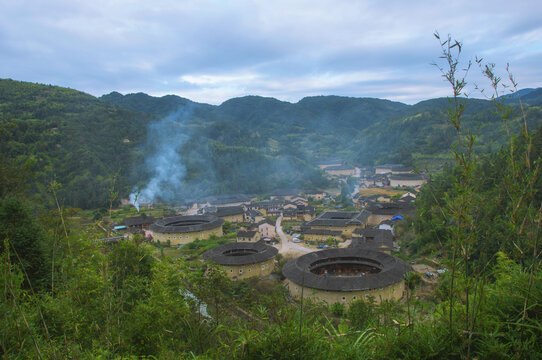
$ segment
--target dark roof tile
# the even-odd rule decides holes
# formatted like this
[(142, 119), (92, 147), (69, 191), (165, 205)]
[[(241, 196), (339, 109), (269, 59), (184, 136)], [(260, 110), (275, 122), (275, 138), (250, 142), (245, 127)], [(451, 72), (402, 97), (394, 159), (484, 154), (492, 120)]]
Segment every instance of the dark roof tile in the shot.
[(213, 215), (192, 215), (188, 216), (177, 216), (158, 220), (150, 226), (150, 230), (161, 233), (181, 233), (194, 232), (212, 229), (221, 226), (225, 221)]
[[(380, 252), (355, 248), (348, 248), (344, 249), (334, 249), (312, 252), (286, 263), (283, 268), (283, 275), (291, 281), (299, 285), (311, 288), (329, 291), (339, 291), (343, 292), (360, 291), (381, 288), (402, 281), (406, 272), (410, 270), (410, 266), (400, 259), (390, 255)], [(336, 259), (340, 260), (346, 258), (350, 263), (353, 261), (377, 266), (381, 271), (377, 273), (363, 276), (345, 276), (319, 275), (315, 274), (310, 271), (311, 265), (318, 261), (329, 259)]]
[[(267, 245), (261, 241), (254, 243), (244, 242), (228, 243), (210, 249), (203, 253), (203, 257), (207, 260), (210, 260), (221, 265), (245, 265), (257, 263), (269, 260), (276, 256), (278, 252), (276, 248)], [(229, 255), (236, 252), (235, 256)], [(240, 253), (245, 255), (239, 255)]]

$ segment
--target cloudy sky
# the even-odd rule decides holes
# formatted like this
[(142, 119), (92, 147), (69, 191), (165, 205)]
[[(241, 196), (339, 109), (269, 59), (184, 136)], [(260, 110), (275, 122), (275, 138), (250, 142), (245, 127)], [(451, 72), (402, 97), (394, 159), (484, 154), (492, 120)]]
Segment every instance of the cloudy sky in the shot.
[[(401, 1), (311, 0), (307, 1), (145, 0), (0, 0), (0, 77), (71, 87), (97, 96), (114, 91), (128, 93), (141, 91), (153, 95), (174, 94), (197, 101), (218, 104), (230, 98), (247, 95), (271, 96), (282, 100), (295, 102), (306, 96), (330, 94), (359, 97), (377, 97), (411, 103), (438, 96), (446, 96), (449, 92), (437, 69), (429, 64), (439, 59), (440, 46), (432, 34), (436, 31), (445, 36), (449, 34), (463, 43), (464, 60), (478, 56), (496, 64), (502, 72), (508, 62), (521, 88), (542, 86), (542, 1), (491, 1), (461, 0)], [(478, 69), (470, 69), (470, 84), (486, 85), (478, 75)], [(471, 88), (469, 96), (480, 97), (477, 92)]]

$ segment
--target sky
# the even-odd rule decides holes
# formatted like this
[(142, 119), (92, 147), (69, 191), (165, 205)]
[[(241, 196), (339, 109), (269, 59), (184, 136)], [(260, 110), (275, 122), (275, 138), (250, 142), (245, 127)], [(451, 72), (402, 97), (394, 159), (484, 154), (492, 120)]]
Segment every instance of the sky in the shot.
[[(16, 0), (0, 0), (0, 77), (69, 87), (98, 96), (114, 91), (124, 94), (142, 92), (156, 96), (174, 94), (194, 101), (218, 104), (230, 98), (251, 95), (274, 97), (282, 101), (296, 102), (306, 96), (327, 95), (382, 98), (412, 104), (425, 99), (449, 95), (451, 90), (433, 63), (440, 63), (441, 48), (433, 35), (436, 30), (443, 37), (450, 35), (462, 43), (462, 65), (478, 56), (494, 65), (504, 79), (507, 62), (520, 88), (542, 87), (542, 1), (479, 1), (473, 0), (433, 1), (277, 0), (269, 1), (183, 0)], [(467, 94), (472, 97), (487, 97), (474, 88), (488, 88), (475, 63), (467, 75)]]

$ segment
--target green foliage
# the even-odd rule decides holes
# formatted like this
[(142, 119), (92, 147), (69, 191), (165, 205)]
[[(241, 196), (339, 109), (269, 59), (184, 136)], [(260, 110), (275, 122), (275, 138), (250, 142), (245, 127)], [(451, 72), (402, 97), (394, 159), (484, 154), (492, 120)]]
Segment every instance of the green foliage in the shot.
[[(54, 179), (63, 185), (62, 198), (68, 204), (75, 207), (86, 208), (105, 206), (112, 175), (121, 169), (118, 187), (124, 196), (133, 185), (128, 179), (134, 169), (133, 164), (143, 160), (135, 147), (145, 139), (145, 128), (149, 120), (150, 116), (121, 109), (83, 93), (70, 89), (9, 80), (0, 80), (0, 121), (3, 125), (9, 120), (13, 125), (8, 132), (0, 132), (1, 174), (6, 179), (1, 182), (1, 186), (21, 187), (25, 182), (21, 178), (29, 179), (26, 174), (7, 170), (14, 168), (14, 162), (22, 164), (32, 159), (32, 165), (26, 164), (26, 173), (30, 167), (36, 173), (31, 182), (32, 191), (42, 202), (46, 203), (47, 184)], [(125, 143), (123, 139), (129, 139), (130, 143)]]
[(342, 303), (334, 303), (330, 305), (331, 311), (335, 316), (341, 317), (345, 315), (346, 311), (345, 305)]
[(347, 316), (353, 328), (357, 330), (363, 330), (369, 326), (373, 317), (374, 303), (371, 301), (356, 300), (351, 303), (348, 311)]
[[(50, 254), (47, 250), (48, 244), (48, 240), (45, 233), (33, 217), (29, 208), (20, 199), (13, 197), (8, 197), (0, 200), (0, 251), (10, 253), (10, 262), (27, 274), (31, 284), (25, 282), (25, 287), (29, 287), (32, 283), (35, 287), (45, 287), (49, 281)], [(4, 247), (9, 245), (9, 250)]]
[[(525, 189), (531, 189), (532, 193), (528, 197), (524, 196), (519, 208), (515, 210), (517, 203), (511, 195), (511, 178), (506, 176), (507, 160), (509, 153), (504, 149), (495, 154), (490, 154), (480, 158), (479, 163), (472, 176), (478, 180), (473, 183), (471, 202), (476, 200), (477, 204), (473, 216), (474, 226), (478, 229), (476, 233), (477, 239), (472, 245), (473, 249), (472, 260), (493, 258), (498, 251), (508, 252), (521, 261), (530, 261), (524, 257), (531, 253), (532, 243), (528, 240), (537, 224), (531, 222), (524, 224), (531, 226), (531, 230), (517, 234), (521, 223), (514, 226), (509, 216), (519, 211), (523, 220), (534, 209), (528, 210), (528, 206), (539, 204), (542, 199), (542, 179), (537, 175), (532, 185), (521, 185)], [(419, 235), (417, 241), (411, 245), (412, 251), (441, 251), (449, 245), (449, 240), (453, 235), (450, 231), (450, 216), (441, 210), (446, 200), (456, 198), (458, 189), (453, 186), (460, 174), (458, 170), (448, 167), (442, 174), (434, 175), (416, 200), (418, 215), (415, 221), (415, 226)], [(534, 157), (542, 152), (542, 126), (533, 135), (531, 150)], [(517, 165), (518, 179), (526, 179), (526, 175), (530, 170), (524, 162)], [(525, 149), (518, 146), (515, 155), (518, 160), (526, 157)], [(517, 196), (522, 196), (520, 191)]]
[[(542, 129), (531, 131), (541, 120), (537, 90), (532, 92), (527, 109), (498, 107), (502, 120), (490, 111), (488, 101), (460, 99), (465, 81), (452, 72), (443, 71), (454, 90), (454, 99), (435, 99), (412, 106), (373, 99), (349, 99), (338, 97), (305, 98), (296, 105), (257, 97), (229, 100), (219, 107), (196, 104), (177, 97), (152, 98), (142, 94), (125, 96), (113, 93), (103, 99), (131, 109), (127, 111), (70, 89), (0, 80), (0, 237), (0, 281), (3, 285), (0, 301), (0, 349), (3, 358), (160, 359), (341, 359), (542, 358), (542, 273), (539, 260), (540, 228)], [(231, 240), (231, 235), (195, 241), (176, 251), (180, 259), (153, 255), (153, 248), (137, 238), (106, 246), (91, 241), (99, 236), (92, 228), (78, 228), (64, 222), (68, 214), (61, 207), (53, 212), (46, 207), (53, 202), (47, 189), (54, 178), (65, 185), (59, 190), (66, 203), (99, 208), (86, 214), (97, 219), (105, 216), (108, 199), (117, 201), (112, 176), (120, 167), (118, 191), (123, 197), (134, 184), (126, 179), (144, 157), (141, 147), (146, 123), (181, 106), (194, 106), (194, 117), (185, 124), (192, 136), (181, 151), (185, 154), (188, 182), (200, 183), (217, 192), (265, 192), (278, 185), (323, 186), (322, 173), (310, 165), (319, 156), (366, 162), (395, 161), (410, 162), (410, 152), (424, 153), (428, 147), (440, 157), (455, 139), (459, 139), (452, 155), (457, 161), (432, 177), (416, 201), (419, 210), (412, 229), (397, 229), (410, 237), (409, 252), (435, 254), (449, 270), (440, 276), (435, 305), (416, 300), (421, 276), (410, 272), (405, 279), (406, 303), (385, 300), (377, 306), (373, 299), (353, 301), (347, 311), (342, 303), (331, 305), (331, 311), (341, 319), (328, 320), (329, 307), (304, 298), (303, 311), (280, 283), (268, 279), (231, 282), (219, 267), (199, 262), (198, 256), (207, 249)], [(457, 70), (458, 64), (448, 53), (462, 48), (460, 43), (441, 39), (447, 64)], [(495, 136), (506, 130), (509, 135), (496, 143), (508, 145), (495, 152)], [(29, 207), (21, 199), (27, 192), (28, 184), (34, 195)], [(442, 125), (443, 107), (451, 105), (447, 125)], [(279, 275), (286, 259), (279, 255), (275, 274)], [(484, 70), (495, 84), (499, 82), (488, 65)], [(350, 180), (343, 188), (344, 201), (353, 184)], [(130, 181), (141, 182), (150, 174), (144, 174)], [(481, 149), (493, 150), (493, 154), (483, 155)]]
[[(150, 140), (146, 147), (147, 126), (162, 117), (182, 109), (190, 109), (180, 125), (188, 138), (180, 150), (186, 171), (184, 182), (186, 192), (196, 196), (211, 193), (266, 193), (280, 187), (322, 188), (329, 185), (322, 172), (313, 165), (315, 160), (340, 157), (352, 164), (366, 164), (388, 162), (402, 162), (409, 165), (414, 160), (411, 154), (428, 155), (440, 162), (450, 144), (452, 129), (442, 124), (444, 99), (429, 100), (412, 106), (383, 100), (334, 97), (307, 98), (295, 104), (257, 97), (234, 98), (217, 107), (193, 102), (173, 96), (155, 98), (142, 94), (122, 95), (115, 93), (96, 99), (89, 95), (69, 89), (7, 80), (0, 80), (1, 154), (2, 186), (9, 186), (3, 193), (11, 192), (24, 185), (32, 169), (36, 178), (30, 182), (32, 193), (46, 201), (47, 184), (55, 179), (63, 185), (60, 197), (65, 204), (82, 208), (107, 207), (113, 174), (119, 172), (115, 192), (124, 199), (135, 185), (144, 185), (152, 175), (143, 163), (154, 144)], [(504, 126), (491, 111), (491, 102), (465, 98), (467, 106), (462, 125), (478, 135), (480, 147), (476, 151), (499, 145)], [(526, 120), (530, 127), (540, 124), (540, 109), (532, 102), (526, 113)], [(515, 109), (511, 114), (510, 128), (522, 121)], [(21, 164), (25, 164), (25, 173), (11, 171)], [(343, 206), (349, 206), (348, 199), (345, 195)]]

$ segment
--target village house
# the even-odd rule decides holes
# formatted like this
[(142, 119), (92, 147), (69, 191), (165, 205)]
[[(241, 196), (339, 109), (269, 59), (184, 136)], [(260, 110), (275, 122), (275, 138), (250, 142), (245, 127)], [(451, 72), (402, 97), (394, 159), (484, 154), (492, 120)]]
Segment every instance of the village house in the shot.
[(373, 226), (377, 226), (385, 220), (391, 220), (397, 216), (404, 216), (408, 213), (414, 209), (414, 207), (412, 204), (404, 202), (391, 202), (389, 203), (369, 203), (366, 208), (370, 213), (368, 220), (368, 225)]
[(267, 214), (269, 213), (267, 212), (275, 213), (279, 212), (279, 215), (281, 210), (281, 209), (284, 204), (284, 201), (276, 200), (264, 200), (266, 201), (255, 202), (251, 202), (248, 206), (249, 209), (256, 210), (260, 211), (263, 215), (264, 216), (272, 216)]
[(260, 240), (260, 233), (257, 231), (242, 231), (242, 230), (237, 232), (237, 241), (240, 242), (256, 242)]
[(125, 218), (122, 222), (122, 224), (127, 227), (125, 228), (129, 231), (142, 230), (148, 230), (150, 226), (150, 225), (154, 223), (156, 219), (154, 217), (150, 216), (134, 216), (136, 217), (131, 217)]
[(244, 217), (244, 221), (247, 222), (254, 223), (258, 223), (264, 219), (263, 213), (259, 211), (254, 209), (247, 209), (245, 212)]
[(287, 203), (289, 204), (284, 205), (282, 209), (285, 210), (293, 209), (297, 209), (297, 205), (292, 203)]
[(258, 223), (258, 230), (262, 238), (267, 238), (274, 239), (276, 235), (275, 222), (272, 221), (267, 219), (265, 219)]
[(244, 215), (245, 211), (243, 207), (239, 206), (231, 206), (227, 207), (220, 207), (217, 209), (216, 216), (230, 222), (231, 223), (240, 223), (244, 221)]
[(291, 200), (293, 198), (298, 196), (301, 192), (299, 189), (277, 189), (270, 193), (270, 198), (273, 199), (281, 198), (287, 201)]
[(218, 207), (214, 206), (207, 206), (201, 210), (200, 208), (200, 213), (205, 214), (211, 214), (231, 223), (240, 223), (244, 221), (244, 215), (245, 211), (243, 207), (239, 206)]
[(387, 195), (383, 194), (378, 194), (367, 196), (362, 195), (360, 194), (356, 194), (356, 195), (353, 199), (354, 206), (357, 208), (365, 208), (369, 205), (368, 204), (376, 202), (383, 203), (387, 203), (391, 202), (391, 197)]
[(286, 206), (282, 212), (283, 216), (283, 219), (286, 220), (309, 221), (313, 219), (315, 215), (315, 208), (311, 206), (297, 205), (298, 206), (286, 208)]
[(343, 165), (339, 165), (341, 166), (330, 166), (325, 168), (324, 171), (327, 174), (334, 177), (345, 176), (354, 176), (356, 171), (354, 167)]
[(395, 166), (391, 167), (391, 173), (394, 174), (402, 174), (413, 173), (414, 169), (414, 168), (409, 166), (397, 165), (399, 166)]
[(390, 186), (395, 187), (415, 187), (420, 186), (426, 183), (427, 179), (422, 174), (410, 173), (406, 173), (402, 174), (392, 174), (389, 178), (390, 182)]
[(292, 203), (296, 205), (301, 205), (308, 206), (308, 200), (302, 197), (295, 197), (290, 200), (290, 203)]
[(341, 237), (343, 231), (337, 230), (318, 229), (308, 229), (303, 231), (303, 236), (305, 241), (325, 242), (326, 240), (330, 238), (343, 241)]
[(382, 187), (389, 186), (389, 182), (388, 175), (386, 174), (376, 174), (365, 177), (362, 181), (362, 185), (367, 188)]
[(392, 173), (394, 168), (399, 169), (403, 168), (405, 167), (401, 164), (384, 164), (382, 165), (376, 165), (375, 168), (375, 174), (383, 174)]
[(329, 167), (334, 166), (339, 166), (343, 165), (343, 161), (339, 159), (329, 159), (331, 160), (326, 160), (318, 162), (317, 163), (318, 167), (323, 170)]
[(358, 228), (354, 230), (350, 247), (363, 249), (368, 250), (381, 251), (390, 254), (395, 249), (394, 242), (393, 233), (389, 230), (385, 230), (373, 228)]
[(283, 213), (283, 209), (281, 208), (277, 208), (279, 209), (269, 209), (267, 212), (267, 217), (279, 217)]
[(311, 198), (316, 201), (321, 200), (326, 196), (326, 192), (320, 191), (305, 191), (304, 194), (307, 198)]
[(198, 202), (200, 207), (211, 206), (221, 207), (236, 206), (246, 205), (250, 203), (252, 199), (257, 197), (255, 195), (235, 194), (230, 195), (226, 195), (210, 196), (205, 198)]
[(344, 238), (350, 238), (354, 230), (359, 227), (366, 227), (370, 213), (368, 210), (363, 210), (359, 212), (333, 211), (328, 211), (324, 212), (312, 220), (303, 225), (302, 229), (305, 231), (309, 229), (320, 229), (340, 231)]

